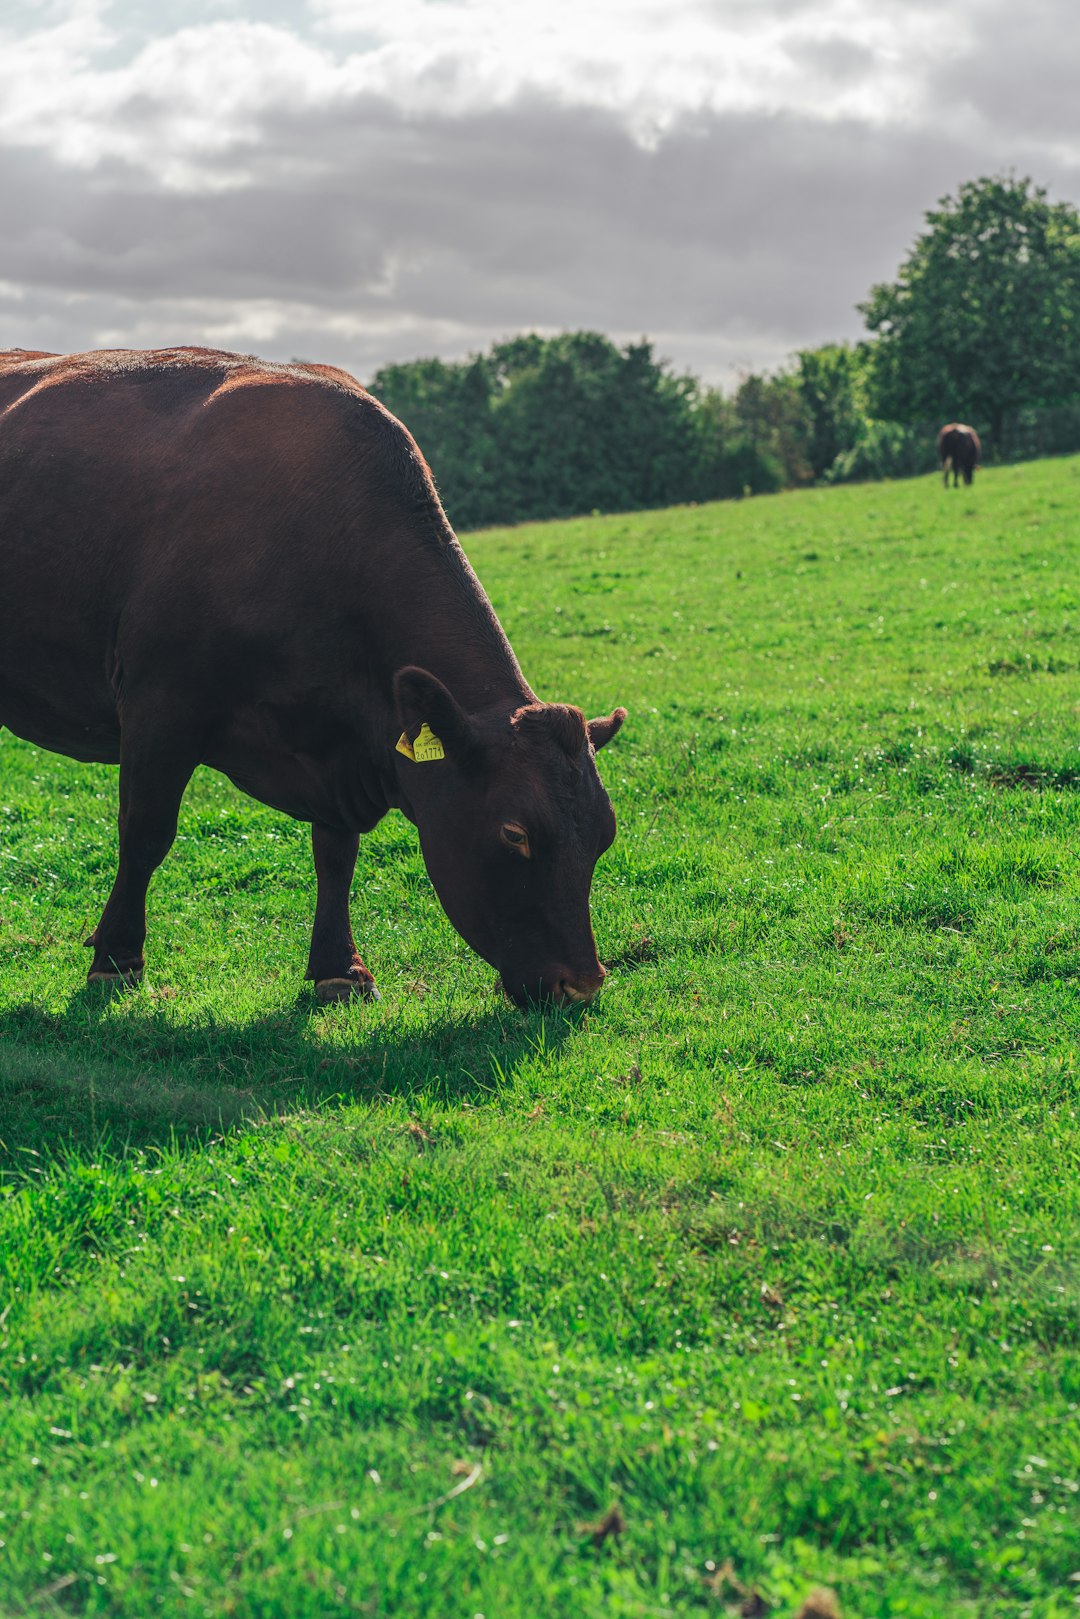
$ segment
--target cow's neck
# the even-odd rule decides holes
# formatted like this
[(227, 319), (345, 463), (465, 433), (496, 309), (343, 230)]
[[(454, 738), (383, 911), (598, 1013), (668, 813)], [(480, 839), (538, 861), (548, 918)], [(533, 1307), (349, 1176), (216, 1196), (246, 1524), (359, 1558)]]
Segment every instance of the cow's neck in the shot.
[(426, 536), (400, 548), (394, 558), (392, 599), (400, 605), (380, 635), (388, 695), (393, 673), (407, 665), (417, 665), (439, 678), (467, 712), (489, 711), (505, 704), (507, 712), (535, 699), (490, 603), (464, 553), (448, 526), (444, 534)]
[(443, 531), (398, 540), (388, 557), (381, 598), (396, 603), (396, 611), (374, 626), (382, 678), (378, 713), (369, 713), (371, 755), (378, 780), (369, 784), (369, 798), (382, 800), (416, 819), (394, 746), (401, 730), (392, 695), (393, 675), (409, 664), (423, 668), (440, 680), (468, 713), (512, 712), (521, 705), (536, 701), (490, 602), (447, 523)]

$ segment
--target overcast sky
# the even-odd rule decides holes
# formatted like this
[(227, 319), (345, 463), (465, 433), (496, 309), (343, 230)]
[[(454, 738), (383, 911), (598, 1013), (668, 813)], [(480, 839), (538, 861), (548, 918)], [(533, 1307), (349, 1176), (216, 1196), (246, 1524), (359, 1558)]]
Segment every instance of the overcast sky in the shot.
[(1080, 131), (1075, 0), (972, 0), (948, 9), (937, 0), (564, 0), (0, 0), (0, 345), (62, 350), (191, 342), (341, 363), (365, 380), (382, 363), (436, 353), (455, 358), (520, 330), (600, 329), (623, 341), (647, 335), (677, 367), (729, 385), (741, 370), (779, 365), (795, 348), (860, 333), (855, 305), (873, 281), (892, 276), (930, 206), (965, 179), (1012, 169), (1045, 183), (1055, 198), (1080, 201)]

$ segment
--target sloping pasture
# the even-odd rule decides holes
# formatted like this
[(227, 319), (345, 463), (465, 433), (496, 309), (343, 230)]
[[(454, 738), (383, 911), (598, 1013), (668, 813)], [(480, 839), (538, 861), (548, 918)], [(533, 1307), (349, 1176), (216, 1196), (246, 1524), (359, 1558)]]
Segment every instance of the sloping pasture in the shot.
[(152, 887), (148, 977), (137, 993), (87, 994), (83, 950), (112, 877), (115, 778), (0, 736), (0, 1614), (590, 1617), (763, 1614), (1066, 1616), (1080, 1588), (1080, 460), (981, 472), (972, 490), (943, 491), (935, 479), (483, 533), (465, 542), (536, 689), (600, 712), (624, 701), (632, 717), (600, 761), (621, 825), (594, 887), (597, 937), (611, 980), (584, 1017), (518, 1014), (441, 917), (409, 826), (393, 815), (364, 844), (354, 900), (357, 937), (386, 997), (378, 1007), (318, 1009), (301, 981), (314, 892), (305, 832), (201, 771), (185, 799), (179, 842)]

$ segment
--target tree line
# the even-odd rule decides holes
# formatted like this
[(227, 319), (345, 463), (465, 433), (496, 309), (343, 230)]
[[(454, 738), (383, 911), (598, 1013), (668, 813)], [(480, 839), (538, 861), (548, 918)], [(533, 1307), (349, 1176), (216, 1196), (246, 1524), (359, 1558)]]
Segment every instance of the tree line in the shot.
[(1029, 179), (999, 178), (971, 181), (925, 216), (925, 226), (893, 282), (873, 287), (861, 309), (869, 334), (862, 342), (829, 344), (799, 352), (779, 372), (746, 375), (730, 395), (672, 371), (645, 340), (620, 347), (598, 332), (519, 336), (460, 362), (429, 359), (383, 367), (369, 383), (370, 390), (410, 427), (431, 465), (452, 521), (461, 528), (734, 497), (804, 485), (912, 475), (935, 466), (934, 434), (944, 420), (961, 419), (977, 427), (993, 457), (1021, 458), (1080, 449), (1080, 215), (1070, 204), (1053, 204)]

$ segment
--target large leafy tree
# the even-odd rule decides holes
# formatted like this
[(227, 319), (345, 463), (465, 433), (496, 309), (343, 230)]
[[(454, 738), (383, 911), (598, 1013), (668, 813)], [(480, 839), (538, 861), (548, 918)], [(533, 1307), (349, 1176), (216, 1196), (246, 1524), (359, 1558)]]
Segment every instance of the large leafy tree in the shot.
[(608, 512), (666, 505), (690, 496), (696, 468), (693, 383), (668, 371), (645, 341), (619, 348), (600, 333), (574, 332), (547, 339), (529, 337), (496, 347), (491, 353), (504, 385), (493, 416), (517, 517), (567, 516), (596, 509)]
[(877, 340), (873, 347), (870, 402), (873, 415), (896, 421), (961, 419), (989, 425), (993, 447), (999, 452), (1008, 417), (1022, 407), (1057, 405), (1080, 393), (1080, 216), (1070, 204), (1049, 202), (1045, 191), (1028, 180), (1005, 177), (971, 181), (925, 216), (927, 228), (917, 239), (895, 282), (876, 285), (860, 309)]
[(692, 380), (674, 375), (644, 341), (619, 348), (599, 333), (575, 332), (548, 338), (526, 333), (460, 363), (426, 359), (383, 368), (371, 381), (371, 390), (411, 428), (432, 468), (452, 522), (463, 528), (538, 518), (661, 506), (696, 495), (699, 449), (695, 418), (696, 390)]
[(820, 478), (830, 470), (839, 455), (848, 450), (857, 440), (863, 417), (860, 397), (865, 367), (865, 343), (858, 350), (846, 343), (825, 345), (798, 353), (796, 381), (809, 421), (807, 453), (813, 477)]

